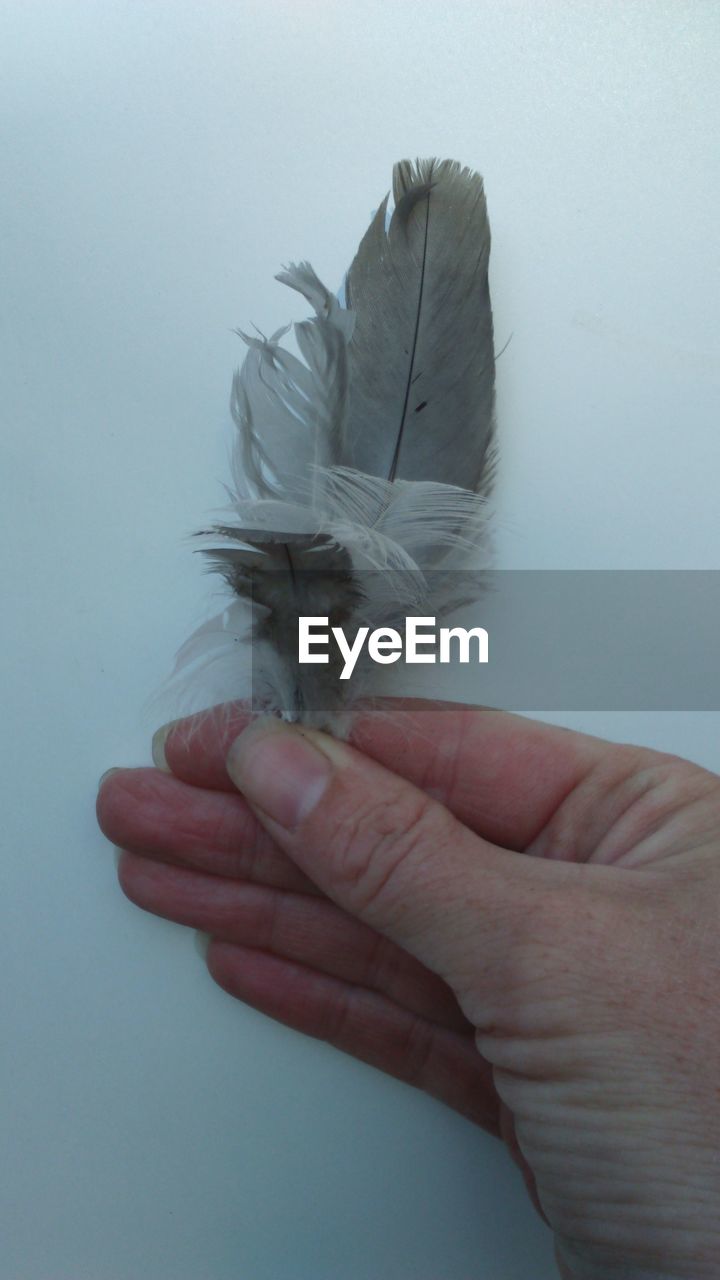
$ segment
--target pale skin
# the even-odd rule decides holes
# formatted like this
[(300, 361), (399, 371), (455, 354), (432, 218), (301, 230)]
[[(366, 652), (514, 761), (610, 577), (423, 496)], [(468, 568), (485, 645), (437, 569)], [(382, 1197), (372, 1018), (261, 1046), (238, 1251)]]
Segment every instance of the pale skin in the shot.
[(265, 720), (251, 724), (243, 707), (223, 708), (190, 725), (182, 721), (155, 743), (163, 769), (122, 769), (105, 778), (98, 799), (99, 824), (123, 851), (118, 873), (125, 894), (142, 908), (210, 934), (207, 968), (231, 995), (432, 1094), (507, 1142), (529, 1191), (554, 1233), (562, 1280), (703, 1280), (720, 1275), (720, 777), (688, 762), (639, 747), (622, 746), (495, 711), (403, 703), (358, 717), (349, 745)]

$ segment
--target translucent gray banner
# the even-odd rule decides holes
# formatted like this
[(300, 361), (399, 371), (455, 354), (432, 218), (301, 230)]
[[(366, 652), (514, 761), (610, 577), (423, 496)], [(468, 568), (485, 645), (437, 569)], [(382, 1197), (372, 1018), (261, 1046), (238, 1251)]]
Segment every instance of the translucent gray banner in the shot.
[[(438, 570), (426, 574), (362, 573), (351, 575), (361, 600), (355, 609), (348, 600), (348, 574), (308, 573), (277, 576), (272, 596), (286, 600), (280, 625), (287, 654), (296, 653), (299, 662), (289, 681), (308, 682), (315, 707), (326, 702), (329, 709), (373, 690), (373, 665), (383, 692), (391, 691), (395, 677), (410, 676), (414, 692), (429, 698), (436, 696), (440, 673), (445, 688), (452, 672), (452, 697), (459, 701), (525, 711), (575, 710), (700, 711), (720, 710), (720, 571), (500, 571), (444, 573)], [(268, 617), (260, 606), (252, 646), (254, 701), (267, 698)], [(458, 642), (450, 641), (450, 663), (441, 663), (441, 628), (484, 629), (487, 661), (478, 661), (481, 644), (470, 641), (468, 662), (460, 662)], [(421, 632), (437, 636), (420, 647), (423, 655), (435, 654), (435, 662), (410, 663), (405, 642), (407, 617), (435, 618), (434, 627), (425, 622)], [(313, 624), (313, 652), (328, 654), (325, 666), (300, 662), (299, 631), (293, 635), (299, 616), (328, 617), (328, 625)], [(372, 629), (397, 630), (403, 645), (390, 662), (374, 664), (368, 652)], [(342, 629), (347, 645), (355, 644), (360, 625), (369, 629), (349, 679), (341, 679), (345, 661), (332, 633), (333, 625)], [(393, 653), (392, 637), (384, 636), (385, 658)]]

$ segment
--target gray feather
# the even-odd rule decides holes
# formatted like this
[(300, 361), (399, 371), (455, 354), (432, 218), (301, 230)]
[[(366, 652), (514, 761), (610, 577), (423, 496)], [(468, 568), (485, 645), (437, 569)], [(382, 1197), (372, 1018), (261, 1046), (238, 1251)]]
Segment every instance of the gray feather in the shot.
[[(183, 646), (179, 661), (197, 667), (199, 649), (207, 643), (215, 669), (222, 662), (222, 634), (234, 659), (241, 631), (250, 631), (254, 704), (301, 722), (343, 732), (358, 683), (340, 682), (337, 661), (311, 666), (298, 664), (298, 616), (322, 616), (351, 636), (358, 625), (402, 627), (407, 613), (439, 613), (453, 605), (456, 577), (427, 570), (466, 567), (468, 551), (486, 542), (487, 496), (492, 477), (494, 418), (494, 350), (488, 279), (490, 236), (481, 177), (453, 161), (397, 163), (393, 177), (394, 210), (386, 231), (387, 200), (380, 206), (349, 270), (344, 308), (306, 262), (284, 268), (277, 279), (305, 296), (315, 314), (294, 327), (301, 359), (282, 347), (283, 328), (269, 338), (241, 335), (249, 348), (243, 366), (234, 377), (231, 408), (238, 429), (231, 518), (206, 533), (208, 563), (229, 585), (236, 605)], [(248, 610), (249, 620), (238, 620), (237, 607)]]
[(481, 176), (452, 161), (398, 162), (393, 171), (394, 212), (386, 232), (387, 199), (382, 203), (362, 241), (346, 280), (346, 300), (356, 319), (350, 350), (350, 398), (346, 427), (346, 465), (390, 479), (433, 480), (487, 493), (493, 461), (494, 405), (494, 364), (493, 328), (488, 283), (490, 232)]
[(304, 362), (280, 346), (280, 339), (287, 333), (289, 325), (276, 331), (269, 339), (236, 331), (250, 349), (242, 366), (234, 376), (230, 409), (239, 431), (234, 459), (234, 479), (239, 493), (251, 492), (261, 497), (304, 495), (312, 478), (312, 467), (340, 462), (347, 390), (347, 347), (354, 321), (325, 287), (307, 262), (288, 266), (277, 278), (306, 297), (316, 312), (314, 317), (293, 326)]

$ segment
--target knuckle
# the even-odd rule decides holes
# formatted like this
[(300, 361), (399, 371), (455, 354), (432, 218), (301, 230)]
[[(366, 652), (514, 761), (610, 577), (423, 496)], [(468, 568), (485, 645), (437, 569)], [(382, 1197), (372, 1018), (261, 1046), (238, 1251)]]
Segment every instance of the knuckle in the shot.
[(332, 999), (328, 999), (318, 1010), (317, 1021), (313, 1034), (318, 1038), (337, 1048), (343, 1048), (348, 1036), (352, 1037), (352, 1029), (355, 1018), (353, 997), (350, 991), (337, 991)]
[(598, 761), (578, 786), (571, 791), (527, 850), (537, 855), (567, 862), (617, 863), (632, 853), (634, 860), (651, 858), (655, 852), (667, 847), (667, 839), (674, 819), (681, 813), (693, 814), (693, 829), (712, 827), (717, 832), (720, 828), (720, 784), (716, 776), (696, 765), (681, 758), (642, 747), (624, 745), (615, 747)]
[(253, 882), (262, 883), (266, 882), (265, 871), (265, 864), (267, 857), (267, 834), (259, 822), (255, 821), (251, 817), (240, 839), (236, 839), (236, 844), (240, 852), (240, 863), (243, 878)]
[(387, 994), (392, 995), (399, 970), (399, 953), (397, 947), (383, 935), (378, 933), (374, 937), (365, 965), (364, 984), (370, 988), (387, 992)]
[(283, 924), (282, 913), (283, 899), (277, 894), (271, 891), (263, 897), (263, 917), (261, 927), (261, 935), (263, 939), (263, 946), (271, 953), (281, 953), (283, 940)]
[(346, 892), (351, 895), (354, 906), (359, 910), (367, 909), (381, 897), (386, 901), (391, 895), (391, 884), (400, 868), (409, 861), (417, 862), (433, 844), (433, 832), (437, 825), (435, 811), (441, 808), (421, 793), (392, 793), (369, 799), (338, 819), (330, 835), (335, 877)]
[(422, 1087), (433, 1052), (434, 1044), (434, 1036), (432, 1026), (419, 1016), (410, 1020), (402, 1034), (401, 1050), (403, 1063), (403, 1076), (407, 1083)]
[(683, 841), (691, 841), (700, 830), (720, 826), (720, 789), (716, 777), (691, 763), (675, 756), (648, 753), (635, 759), (635, 766), (621, 782), (616, 791), (612, 825), (606, 844), (606, 850), (618, 857), (632, 851), (634, 858), (650, 859), (663, 848), (669, 852), (668, 842), (674, 846), (673, 834), (674, 821), (679, 814), (683, 814), (681, 837)]
[(249, 814), (235, 802), (235, 797), (213, 797), (214, 804), (205, 806), (196, 819), (198, 828), (198, 836), (207, 844), (219, 849), (231, 847), (241, 837), (252, 832), (252, 824), (249, 820)]

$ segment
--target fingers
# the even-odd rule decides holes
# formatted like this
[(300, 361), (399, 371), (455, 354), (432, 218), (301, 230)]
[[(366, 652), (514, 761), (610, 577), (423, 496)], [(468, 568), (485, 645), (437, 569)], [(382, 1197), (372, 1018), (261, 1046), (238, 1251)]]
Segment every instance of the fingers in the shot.
[[(601, 740), (498, 711), (486, 709), (411, 703), (397, 700), (357, 716), (349, 739), (353, 745), (444, 803), (467, 826), (502, 847), (519, 850), (527, 847), (567, 795), (612, 747)], [(192, 785), (223, 789), (230, 788), (225, 761), (231, 744), (253, 717), (241, 704), (227, 704), (159, 730), (154, 743), (155, 762)]]
[(194, 715), (166, 724), (157, 730), (152, 741), (152, 757), (157, 768), (168, 770), (189, 784), (210, 789), (234, 790), (228, 777), (225, 763), (227, 751), (237, 736), (255, 717), (244, 703), (224, 703)]
[(294, 730), (278, 720), (255, 721), (237, 740), (228, 757), (228, 771), (274, 839), (333, 901), (403, 947), (444, 978), (459, 995), (466, 989), (490, 1002), (483, 1010), (483, 1022), (503, 1009), (508, 963), (512, 964), (513, 942), (522, 943), (528, 932), (528, 915), (538, 916), (549, 894), (559, 887), (568, 868), (502, 850), (470, 832), (442, 806), (352, 748), (320, 733)]
[(380, 992), (408, 1010), (445, 1027), (469, 1033), (471, 1029), (446, 984), (409, 955), (325, 899), (233, 881), (154, 863), (125, 851), (119, 866), (120, 883), (127, 896), (143, 909), (210, 934), (222, 940), (268, 951), (354, 984)]
[(154, 769), (116, 770), (101, 786), (97, 803), (98, 822), (105, 835), (116, 845), (153, 858), (221, 876), (253, 881), (302, 892), (317, 893), (316, 889), (258, 823), (255, 815), (241, 796), (191, 787), (168, 774)]
[(212, 941), (208, 950), (207, 965), (214, 980), (230, 994), (288, 1026), (322, 1040), (399, 1079), (422, 1089), (493, 1133), (498, 1134), (498, 1105), (490, 1069), (474, 1048), (471, 1036), (442, 1028), (393, 1003), (387, 997), (258, 950)]

